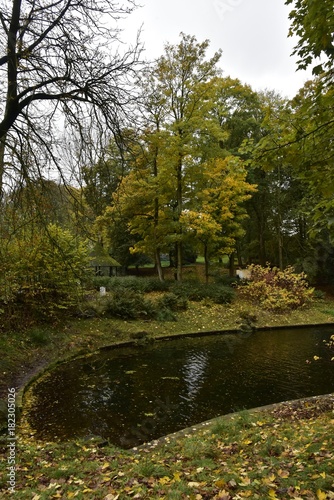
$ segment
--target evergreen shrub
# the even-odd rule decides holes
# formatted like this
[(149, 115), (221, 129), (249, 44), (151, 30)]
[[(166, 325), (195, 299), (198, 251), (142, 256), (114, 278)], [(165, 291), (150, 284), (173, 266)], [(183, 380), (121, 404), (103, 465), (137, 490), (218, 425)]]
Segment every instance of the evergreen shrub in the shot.
[(170, 292), (165, 294), (157, 301), (157, 308), (160, 309), (166, 309), (166, 308), (172, 311), (176, 311), (185, 310), (188, 308), (188, 302), (186, 298), (181, 296), (179, 296), (173, 293)]
[(215, 303), (221, 304), (230, 303), (234, 299), (235, 295), (235, 291), (231, 287), (218, 285), (219, 284), (204, 284), (192, 282), (187, 282), (177, 283), (177, 282), (170, 288), (174, 293), (180, 297), (193, 301), (201, 301), (205, 299), (211, 299)]
[(151, 319), (155, 317), (156, 313), (156, 309), (152, 301), (145, 299), (141, 293), (130, 289), (121, 288), (110, 295), (106, 301), (105, 312), (106, 316), (117, 317), (124, 319)]

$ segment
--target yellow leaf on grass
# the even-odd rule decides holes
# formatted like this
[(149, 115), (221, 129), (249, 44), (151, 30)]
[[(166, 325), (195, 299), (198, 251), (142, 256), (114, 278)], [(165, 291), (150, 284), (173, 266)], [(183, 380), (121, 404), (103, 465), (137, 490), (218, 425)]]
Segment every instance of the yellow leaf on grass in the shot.
[(275, 490), (271, 489), (268, 493), (269, 493), (269, 497), (272, 498), (277, 498)]
[(239, 485), (242, 486), (248, 486), (251, 482), (250, 478), (248, 477), (246, 477), (242, 479), (242, 482), (239, 482)]
[(270, 486), (276, 486), (272, 484), (275, 479), (275, 475), (273, 474), (270, 475), (266, 477), (263, 477), (261, 480), (263, 484)]
[(286, 478), (289, 477), (290, 474), (289, 471), (280, 469), (278, 471), (278, 476), (282, 478)]
[(247, 439), (243, 441), (242, 444), (248, 445), (252, 444), (253, 441), (249, 439)]
[(223, 479), (219, 480), (218, 480), (213, 484), (219, 488), (223, 488), (226, 484), (225, 480)]
[(327, 494), (319, 489), (318, 489), (316, 493), (317, 495), (317, 499), (320, 500), (326, 500), (327, 496)]
[(174, 474), (173, 472), (173, 477), (175, 482), (180, 482), (181, 480), (180, 475), (181, 477), (181, 473), (177, 472), (175, 472)]
[(159, 479), (159, 483), (163, 485), (166, 484), (167, 484), (172, 480), (169, 477), (165, 476)]

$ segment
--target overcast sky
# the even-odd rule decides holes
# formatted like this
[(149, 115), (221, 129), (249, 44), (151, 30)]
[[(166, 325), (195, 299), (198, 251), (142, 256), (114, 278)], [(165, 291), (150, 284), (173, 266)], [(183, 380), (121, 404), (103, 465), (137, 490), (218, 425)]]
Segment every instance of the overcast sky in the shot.
[(188, 35), (194, 35), (198, 42), (210, 39), (210, 57), (217, 49), (222, 49), (223, 53), (219, 64), (223, 70), (223, 76), (230, 76), (250, 85), (255, 90), (269, 89), (278, 91), (283, 97), (293, 97), (311, 75), (310, 71), (296, 71), (296, 59), (290, 56), (296, 41), (287, 37), (289, 26), (288, 16), (291, 6), (285, 6), (283, 0), (138, 0), (142, 5), (122, 23), (124, 42), (134, 42), (137, 30), (142, 26), (142, 34), (141, 39), (145, 46), (145, 57), (150, 60), (163, 55), (165, 43), (177, 44), (180, 40), (179, 35), (181, 31)]

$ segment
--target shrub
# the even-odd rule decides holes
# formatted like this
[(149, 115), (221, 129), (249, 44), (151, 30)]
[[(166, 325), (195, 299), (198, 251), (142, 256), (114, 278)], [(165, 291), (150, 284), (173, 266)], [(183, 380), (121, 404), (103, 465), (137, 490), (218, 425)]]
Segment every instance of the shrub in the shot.
[(75, 308), (82, 301), (83, 285), (89, 273), (89, 257), (86, 243), (73, 236), (70, 231), (61, 228), (53, 223), (44, 228), (35, 228), (35, 232), (24, 234), (19, 233), (7, 241), (0, 242), (0, 306), (8, 323), (26, 323), (43, 320), (48, 321), (55, 319), (66, 310)]
[(208, 287), (207, 293), (208, 293), (207, 297), (211, 299), (214, 303), (219, 304), (224, 304), (229, 303), (233, 300), (235, 296), (235, 292), (231, 287), (215, 285), (212, 285)]
[(98, 289), (102, 286), (106, 288), (107, 291), (116, 291), (122, 289), (128, 289), (139, 292), (143, 293), (147, 293), (155, 291), (165, 291), (169, 289), (170, 283), (166, 281), (160, 281), (159, 278), (149, 277), (150, 278), (131, 276), (121, 276), (113, 277), (101, 276), (97, 276), (93, 278), (93, 285)]
[(227, 274), (218, 274), (214, 276), (213, 276), (215, 283), (220, 285), (227, 286), (233, 286), (237, 284), (238, 284), (238, 278), (234, 276), (230, 276)]
[(211, 299), (215, 303), (222, 304), (231, 302), (235, 296), (235, 292), (231, 287), (227, 287), (216, 284), (209, 284), (205, 285), (200, 283), (192, 282), (193, 283), (186, 282), (182, 283), (175, 283), (171, 288), (174, 293), (178, 296), (193, 301), (200, 301), (206, 299)]
[(289, 266), (283, 272), (277, 268), (271, 268), (268, 264), (265, 268), (259, 265), (252, 265), (247, 268), (251, 271), (251, 277), (247, 284), (242, 286), (237, 287), (240, 295), (252, 302), (260, 305), (266, 309), (276, 312), (282, 312), (303, 306), (311, 301), (314, 290), (309, 286), (304, 273), (295, 273), (293, 267)]
[(323, 290), (315, 289), (313, 295), (315, 299), (317, 299), (321, 300), (325, 299), (326, 295), (324, 291)]
[(176, 315), (168, 308), (158, 308), (156, 311), (155, 315), (155, 319), (158, 321), (176, 321), (177, 319)]
[(38, 346), (43, 346), (49, 344), (51, 336), (50, 331), (44, 328), (33, 327), (29, 332), (30, 341), (35, 345)]
[(173, 293), (165, 293), (157, 302), (157, 308), (166, 309), (166, 308), (172, 311), (176, 311), (185, 310), (187, 309), (188, 305), (187, 299), (185, 297), (179, 296)]
[(106, 303), (105, 312), (108, 315), (114, 317), (119, 317), (123, 319), (152, 319), (156, 314), (156, 310), (152, 302), (146, 299), (139, 293), (133, 290), (127, 289), (119, 290), (111, 294)]
[(100, 288), (101, 287), (105, 287), (109, 292), (110, 288), (110, 282), (111, 278), (107, 276), (94, 276), (91, 281), (92, 286), (96, 288), (98, 291)]
[(118, 277), (111, 277), (107, 278), (103, 277), (99, 277), (95, 278), (95, 282), (100, 286), (105, 286), (107, 290), (112, 292), (116, 292), (120, 290), (125, 290), (125, 289), (143, 293), (144, 291), (144, 284), (142, 279), (134, 276), (122, 276)]

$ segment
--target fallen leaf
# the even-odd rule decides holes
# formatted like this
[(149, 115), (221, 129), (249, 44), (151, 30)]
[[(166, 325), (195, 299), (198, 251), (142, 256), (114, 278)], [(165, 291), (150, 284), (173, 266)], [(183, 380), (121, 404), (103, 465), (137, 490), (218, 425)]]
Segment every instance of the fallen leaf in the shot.
[(226, 484), (225, 480), (224, 479), (220, 479), (222, 480), (219, 480), (214, 483), (216, 487), (217, 486), (219, 488), (223, 488)]
[(239, 485), (242, 486), (248, 486), (251, 482), (250, 478), (248, 477), (246, 477), (242, 479), (242, 482), (239, 482)]
[(188, 486), (191, 487), (199, 487), (200, 485), (200, 483), (198, 482), (188, 482)]
[(163, 485), (167, 484), (172, 480), (169, 477), (165, 476), (159, 479), (159, 483)]

